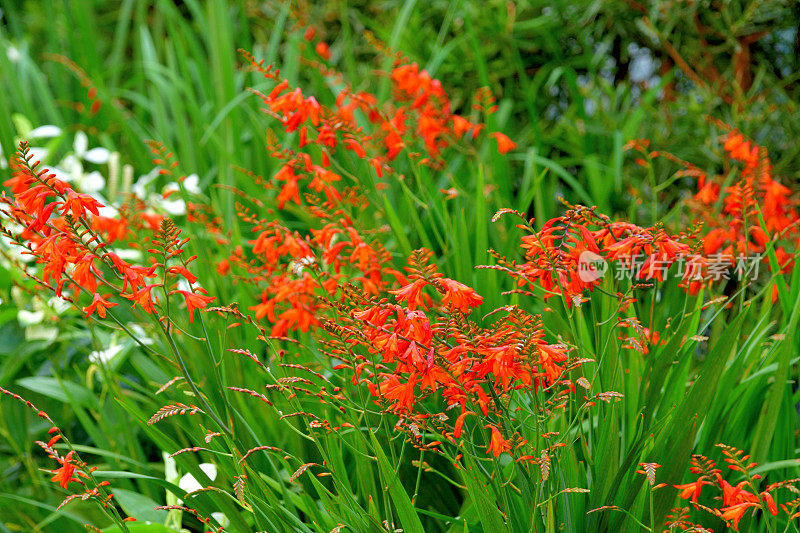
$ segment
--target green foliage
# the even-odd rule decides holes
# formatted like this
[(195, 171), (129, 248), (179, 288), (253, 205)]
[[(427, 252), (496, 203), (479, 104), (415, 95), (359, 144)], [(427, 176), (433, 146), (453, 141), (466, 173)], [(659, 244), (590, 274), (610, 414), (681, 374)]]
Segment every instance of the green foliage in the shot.
[[(154, 167), (145, 139), (156, 139), (175, 153), (184, 174), (197, 173), (202, 193), (222, 216), (233, 246), (247, 244), (249, 227), (237, 222), (233, 188), (263, 199), (264, 189), (234, 169), (245, 168), (269, 177), (280, 167), (263, 146), (275, 134), (249, 89), (270, 90), (269, 82), (243, 66), (238, 47), (281, 67), (283, 76), (327, 104), (336, 96), (330, 81), (301, 60), (310, 54), (297, 21), (314, 24), (331, 49), (333, 65), (349, 79), (385, 99), (391, 90), (388, 78), (373, 75), (392, 66), (366, 43), (365, 30), (442, 79), (457, 111), (469, 117), (472, 94), (486, 85), (497, 95), (498, 111), (486, 120), (489, 131), (505, 131), (521, 148), (506, 159), (489, 140), (473, 154), (454, 153), (441, 173), (403, 162), (406, 178), (385, 190), (367, 189), (372, 209), (359, 215), (365, 228), (380, 220), (398, 264), (418, 246), (434, 250), (441, 271), (480, 290), (486, 310), (510, 303), (556, 310), (545, 315), (545, 329), (595, 360), (591, 394), (616, 390), (625, 400), (549, 420), (570, 444), (552, 463), (547, 479), (533, 482), (506, 460), (465, 455), (461, 462), (415, 450), (370, 408), (364, 417), (342, 416), (353, 429), (310, 437), (300, 424), (275, 414), (329, 409), (298, 399), (275, 399), (275, 410), (256, 398), (230, 393), (228, 386), (257, 390), (291, 375), (284, 367), (262, 372), (227, 348), (261, 345), (250, 328), (226, 329), (221, 318), (193, 324), (179, 346), (138, 344), (69, 313), (54, 312), (34, 293), (36, 285), (11, 267), (0, 266), (0, 386), (21, 393), (50, 414), (98, 470), (98, 478), (112, 480), (122, 510), (158, 524), (128, 523), (131, 533), (176, 531), (162, 524), (200, 524), (181, 512), (152, 510), (180, 498), (207, 518), (220, 511), (231, 521), (228, 531), (385, 531), (389, 523), (406, 531), (641, 531), (639, 521), (659, 527), (677, 498), (671, 486), (650, 492), (635, 468), (643, 461), (659, 462), (658, 482), (683, 483), (691, 453), (711, 454), (718, 441), (750, 451), (769, 481), (797, 477), (797, 393), (799, 265), (782, 277), (777, 304), (767, 288), (746, 294), (729, 309), (669, 284), (643, 291), (631, 314), (649, 319), (664, 341), (645, 356), (616, 348), (615, 310), (601, 299), (573, 309), (521, 295), (502, 296), (514, 285), (496, 270), (473, 268), (493, 262), (487, 249), (518, 259), (521, 229), (488, 221), (499, 208), (513, 207), (534, 218), (536, 227), (565, 210), (558, 196), (649, 225), (659, 220), (683, 230), (688, 225), (680, 203), (690, 188), (674, 168), (656, 161), (647, 175), (625, 154), (625, 143), (641, 136), (706, 170), (720, 168), (719, 128), (704, 115), (728, 122), (769, 148), (775, 173), (797, 185), (798, 103), (797, 6), (790, 2), (732, 1), (714, 9), (706, 2), (446, 2), (320, 3), (136, 0), (0, 3), (0, 143), (6, 154), (37, 125), (55, 124), (64, 132), (46, 143), (52, 162), (71, 151), (76, 130), (87, 132), (93, 144), (115, 152), (139, 174)], [(0, 469), (5, 483), (0, 499), (0, 531), (84, 531), (83, 523), (110, 524), (108, 517), (82, 501), (55, 511), (65, 494), (38, 471), (54, 467), (34, 444), (49, 428), (23, 405), (4, 399), (0, 411)], [(190, 392), (169, 398), (199, 403), (226, 424), (235, 421), (242, 434), (217, 436), (230, 451), (203, 456), (218, 467), (217, 480), (209, 479), (196, 454), (183, 453), (166, 462), (162, 454), (197, 446), (221, 424), (210, 418), (175, 417), (153, 426), (145, 421), (168, 401), (154, 391), (182, 372), (170, 360), (172, 350), (184, 354), (185, 374), (195, 376), (206, 397)], [(217, 274), (213, 238), (201, 224), (185, 221), (200, 278), (221, 303), (254, 301), (255, 291), (246, 284), (231, 286)], [(186, 496), (170, 467), (226, 490)], [(263, 444), (280, 450), (255, 452), (241, 498), (233, 490), (242, 454)], [(291, 361), (319, 363), (325, 356), (310, 335), (300, 335), (304, 353)], [(278, 214), (289, 227), (303, 231), (310, 223), (300, 211)], [(765, 520), (745, 517), (742, 531), (771, 531)], [(45, 318), (34, 324), (20, 323), (18, 313), (43, 311)], [(89, 355), (116, 345), (123, 347), (104, 362)], [(357, 179), (374, 186), (373, 171), (363, 164)], [(607, 279), (602, 288), (611, 294), (628, 288)], [(348, 377), (326, 371), (325, 378), (346, 387)], [(538, 440), (544, 431), (526, 426), (525, 438)], [(273, 357), (281, 349), (269, 344), (257, 357)], [(639, 79), (634, 68), (653, 69), (647, 80)], [(440, 191), (453, 187), (459, 195), (447, 201)], [(630, 512), (592, 511), (611, 504)], [(152, 188), (159, 193), (167, 178), (158, 177)], [(135, 317), (123, 315), (123, 325), (135, 324)]]

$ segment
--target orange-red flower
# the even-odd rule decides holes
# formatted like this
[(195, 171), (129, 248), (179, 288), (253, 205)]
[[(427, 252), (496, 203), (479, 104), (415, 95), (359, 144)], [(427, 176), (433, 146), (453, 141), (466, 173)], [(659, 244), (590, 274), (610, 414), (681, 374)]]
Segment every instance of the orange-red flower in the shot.
[(474, 415), (475, 413), (471, 411), (465, 411), (458, 417), (454, 425), (454, 430), (453, 437), (457, 439), (460, 438), (462, 431), (464, 422), (467, 415)]
[(51, 471), (51, 473), (55, 474), (51, 479), (52, 482), (59, 483), (64, 490), (68, 489), (68, 484), (73, 481), (77, 481), (78, 480), (72, 476), (76, 469), (76, 466), (70, 462), (73, 456), (73, 452), (71, 451), (62, 459), (58, 459), (62, 466), (58, 469)]
[(66, 214), (68, 210), (76, 218), (83, 218), (86, 214), (86, 209), (95, 215), (99, 215), (99, 208), (104, 207), (103, 205), (92, 197), (86, 194), (76, 192), (68, 188), (66, 191), (66, 200), (61, 209), (62, 214)]
[(696, 503), (702, 488), (705, 485), (714, 485), (705, 476), (701, 476), (696, 482), (680, 485), (672, 485), (677, 489), (681, 490), (680, 498), (685, 499), (691, 498), (692, 502)]
[(498, 152), (501, 154), (505, 154), (508, 152), (517, 148), (517, 144), (514, 142), (504, 134), (500, 132), (494, 132), (489, 135), (497, 140), (498, 146)]
[(733, 527), (735, 531), (738, 531), (738, 525), (743, 515), (748, 508), (760, 506), (758, 502), (753, 502), (748, 501), (722, 508), (720, 517), (724, 520), (733, 522)]
[(428, 283), (423, 279), (418, 279), (396, 290), (390, 290), (389, 293), (394, 294), (398, 302), (405, 302), (408, 309), (410, 310), (414, 310), (418, 307), (425, 307), (422, 296), (422, 290)]
[(457, 309), (464, 313), (468, 313), (471, 308), (475, 308), (481, 305), (483, 297), (479, 295), (471, 288), (457, 281), (447, 278), (442, 278), (441, 282), (445, 290), (445, 294), (441, 303), (448, 306), (452, 309)]
[(94, 264), (95, 256), (90, 254), (86, 254), (77, 260), (75, 267), (72, 273), (72, 277), (76, 283), (74, 286), (76, 295), (80, 294), (80, 287), (86, 288), (89, 292), (94, 293), (97, 287), (97, 278), (100, 277), (100, 272)]
[(329, 60), (331, 55), (328, 45), (324, 42), (320, 40), (315, 47), (316, 53), (325, 60)]
[(490, 444), (487, 450), (487, 454), (492, 453), (495, 457), (499, 457), (504, 452), (510, 451), (511, 447), (511, 441), (504, 439), (499, 429), (493, 425), (487, 425), (484, 427), (491, 429), (491, 435)]
[(418, 379), (416, 374), (410, 375), (405, 383), (401, 383), (395, 375), (388, 375), (386, 380), (381, 385), (381, 390), (383, 397), (390, 400), (394, 400), (394, 404), (389, 408), (397, 412), (410, 412), (413, 408), (416, 397), (414, 392)]
[(102, 318), (106, 318), (107, 314), (106, 310), (111, 307), (117, 306), (119, 304), (110, 302), (106, 300), (99, 294), (95, 292), (92, 303), (88, 306), (83, 308), (86, 318), (96, 311), (98, 315)]
[(122, 294), (122, 296), (134, 302), (134, 306), (138, 304), (146, 313), (154, 313), (153, 303), (157, 303), (157, 299), (153, 297), (151, 293), (152, 289), (158, 286), (157, 284), (149, 284), (130, 294)]
[[(216, 299), (215, 297), (206, 296), (188, 291), (181, 290), (171, 291), (170, 295), (177, 293), (183, 295), (190, 317), (190, 323), (193, 323), (193, 315), (195, 309), (203, 309), (212, 301)], [(203, 290), (202, 288), (197, 290)]]

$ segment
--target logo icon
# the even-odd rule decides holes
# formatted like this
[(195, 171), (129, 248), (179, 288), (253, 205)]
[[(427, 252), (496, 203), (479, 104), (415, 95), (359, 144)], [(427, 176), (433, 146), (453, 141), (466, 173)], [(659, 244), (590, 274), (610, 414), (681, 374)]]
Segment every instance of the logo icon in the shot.
[(586, 250), (579, 255), (578, 264), (578, 275), (582, 282), (588, 283), (596, 281), (602, 278), (606, 273), (608, 269), (608, 265), (604, 258), (593, 252)]

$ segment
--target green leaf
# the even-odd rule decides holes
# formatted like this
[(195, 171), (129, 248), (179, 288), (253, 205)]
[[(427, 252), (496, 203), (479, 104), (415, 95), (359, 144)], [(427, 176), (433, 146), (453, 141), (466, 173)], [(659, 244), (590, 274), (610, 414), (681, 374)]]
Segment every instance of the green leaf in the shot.
[(94, 476), (99, 479), (136, 479), (143, 480), (157, 484), (163, 487), (174, 494), (182, 494), (185, 492), (175, 484), (163, 479), (134, 472), (120, 471), (95, 471)]
[(768, 458), (768, 454), (773, 438), (782, 403), (786, 394), (791, 395), (791, 387), (787, 386), (790, 370), (790, 364), (792, 357), (796, 352), (794, 345), (794, 335), (800, 313), (800, 306), (795, 305), (785, 331), (785, 336), (781, 344), (777, 371), (774, 376), (774, 380), (764, 401), (756, 428), (754, 432), (754, 439), (751, 449), (751, 454), (756, 462), (763, 462)]
[(64, 403), (70, 403), (74, 402), (82, 406), (95, 409), (98, 408), (98, 403), (96, 398), (93, 393), (84, 387), (74, 383), (59, 380), (55, 378), (46, 377), (33, 376), (19, 379), (16, 383), (21, 386), (32, 391), (49, 397)]
[[(138, 522), (125, 524), (130, 533), (177, 533), (175, 530), (158, 523)], [(120, 526), (113, 526), (101, 530), (105, 533), (122, 533)]]
[(386, 483), (392, 501), (397, 511), (399, 518), (404, 530), (410, 533), (424, 533), (424, 529), (418, 515), (416, 510), (412, 504), (410, 499), (398, 476), (387, 459), (377, 438), (371, 433), (371, 437), (378, 463), (381, 475)]
[[(749, 315), (750, 308), (746, 308), (727, 326), (708, 353), (698, 376), (688, 393), (673, 414), (665, 429), (659, 436), (652, 457), (665, 459), (662, 461), (663, 471), (681, 475), (689, 460), (697, 431), (709, 410), (709, 406), (718, 393), (717, 384), (731, 354), (739, 341), (742, 326)], [(656, 508), (656, 522), (660, 524), (674, 499), (674, 494), (668, 491), (662, 491), (655, 494)], [(625, 508), (630, 508), (631, 500)]]
[(509, 531), (496, 504), (496, 499), (489, 491), (486, 485), (478, 479), (486, 477), (479, 472), (477, 463), (470, 455), (465, 453), (463, 457), (466, 474), (463, 478), (473, 506), (476, 508), (485, 532), (497, 533)]
[(114, 496), (126, 514), (137, 519), (138, 521), (162, 523), (167, 519), (167, 511), (154, 509), (160, 504), (141, 494), (132, 491), (116, 488), (114, 491)]

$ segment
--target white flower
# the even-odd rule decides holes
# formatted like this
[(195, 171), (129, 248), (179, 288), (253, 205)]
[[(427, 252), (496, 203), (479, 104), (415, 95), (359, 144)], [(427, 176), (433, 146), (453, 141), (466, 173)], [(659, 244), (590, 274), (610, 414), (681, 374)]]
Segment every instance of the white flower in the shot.
[(89, 360), (93, 363), (103, 363), (107, 364), (111, 362), (113, 358), (123, 350), (124, 346), (120, 344), (116, 344), (108, 347), (107, 349), (98, 351), (92, 351), (89, 355)]
[[(187, 493), (190, 493), (201, 489), (204, 487), (190, 474), (185, 474), (178, 482), (178, 487)], [(206, 463), (201, 463), (199, 467), (213, 482), (217, 475), (217, 469), (214, 464)], [(230, 523), (229, 519), (222, 513), (216, 512), (211, 513), (211, 517), (219, 523), (222, 527), (227, 527)], [(178, 499), (179, 504), (183, 504), (182, 500)]]
[(54, 313), (58, 315), (71, 308), (71, 304), (70, 303), (58, 297), (54, 296), (47, 301), (47, 305)]
[(58, 167), (49, 167), (49, 172), (55, 175), (56, 178), (62, 181), (68, 182), (72, 181), (72, 175), (66, 171)]
[(102, 207), (98, 208), (99, 215), (103, 217), (113, 218), (117, 216), (119, 211), (115, 206), (111, 205), (105, 205), (105, 203)]
[(184, 179), (182, 183), (187, 192), (194, 194), (200, 194), (201, 192), (199, 185), (199, 178), (197, 174), (191, 174)]
[(30, 147), (30, 152), (29, 152), (33, 162), (40, 161), (45, 161), (49, 154), (49, 150), (45, 148), (41, 147)]
[(36, 325), (25, 328), (25, 337), (26, 341), (42, 340), (49, 342), (55, 340), (59, 332), (59, 329), (55, 327), (47, 327), (40, 325)]
[(105, 179), (98, 171), (94, 171), (83, 176), (83, 177), (79, 182), (79, 186), (82, 192), (89, 194), (97, 193), (97, 192), (105, 188)]
[(154, 343), (153, 339), (147, 336), (146, 331), (140, 325), (133, 323), (128, 323), (126, 326), (135, 336), (137, 340), (141, 343), (145, 345), (149, 345)]
[[(30, 254), (23, 254), (24, 249), (12, 243), (10, 239), (3, 235), (0, 238), (0, 245), (3, 249), (17, 260), (24, 263), (29, 263), (35, 260), (34, 256)], [(19, 232), (12, 229), (12, 231)]]
[(315, 263), (315, 256), (306, 256), (291, 263), (290, 268), (291, 272), (296, 276), (301, 276), (305, 266), (311, 265)]
[(19, 322), (22, 327), (27, 327), (35, 325), (41, 323), (44, 318), (44, 311), (35, 311), (33, 312), (22, 309), (18, 311), (17, 317)]
[(20, 61), (22, 56), (19, 50), (15, 47), (9, 45), (6, 50), (6, 55), (10, 62), (16, 63)]
[(161, 207), (170, 215), (174, 216), (178, 216), (186, 214), (186, 202), (182, 199), (179, 198), (174, 200), (163, 200), (161, 203)]
[(109, 161), (111, 153), (108, 149), (102, 147), (98, 147), (88, 150), (83, 156), (84, 160), (96, 164), (105, 164)]
[(228, 527), (230, 524), (230, 520), (223, 513), (217, 512), (213, 512), (215, 513), (211, 513), (211, 517), (219, 524), (224, 528)]
[(158, 176), (158, 169), (154, 168), (151, 172), (147, 174), (140, 177), (137, 181), (132, 187), (132, 192), (138, 197), (143, 200), (146, 200), (148, 196), (148, 187)]
[(88, 138), (86, 134), (82, 131), (78, 131), (75, 136), (73, 147), (74, 152), (75, 156), (79, 158), (83, 158), (83, 156), (86, 152), (88, 148)]
[(141, 251), (134, 249), (124, 248), (116, 251), (116, 254), (122, 259), (129, 262), (137, 262), (142, 260), (143, 255)]
[(76, 156), (69, 154), (64, 157), (60, 163), (60, 167), (64, 169), (65, 176), (56, 176), (65, 181), (70, 182), (74, 180), (80, 180), (83, 175), (83, 169), (80, 161)]
[(52, 125), (44, 125), (36, 128), (29, 132), (28, 137), (32, 139), (35, 138), (50, 138), (57, 137), (61, 135), (62, 131), (58, 126)]
[[(179, 488), (187, 493), (202, 489), (204, 487), (190, 474), (186, 474), (179, 480), (178, 484)], [(217, 469), (215, 465), (210, 463), (201, 463), (199, 467), (213, 482), (217, 475)]]

